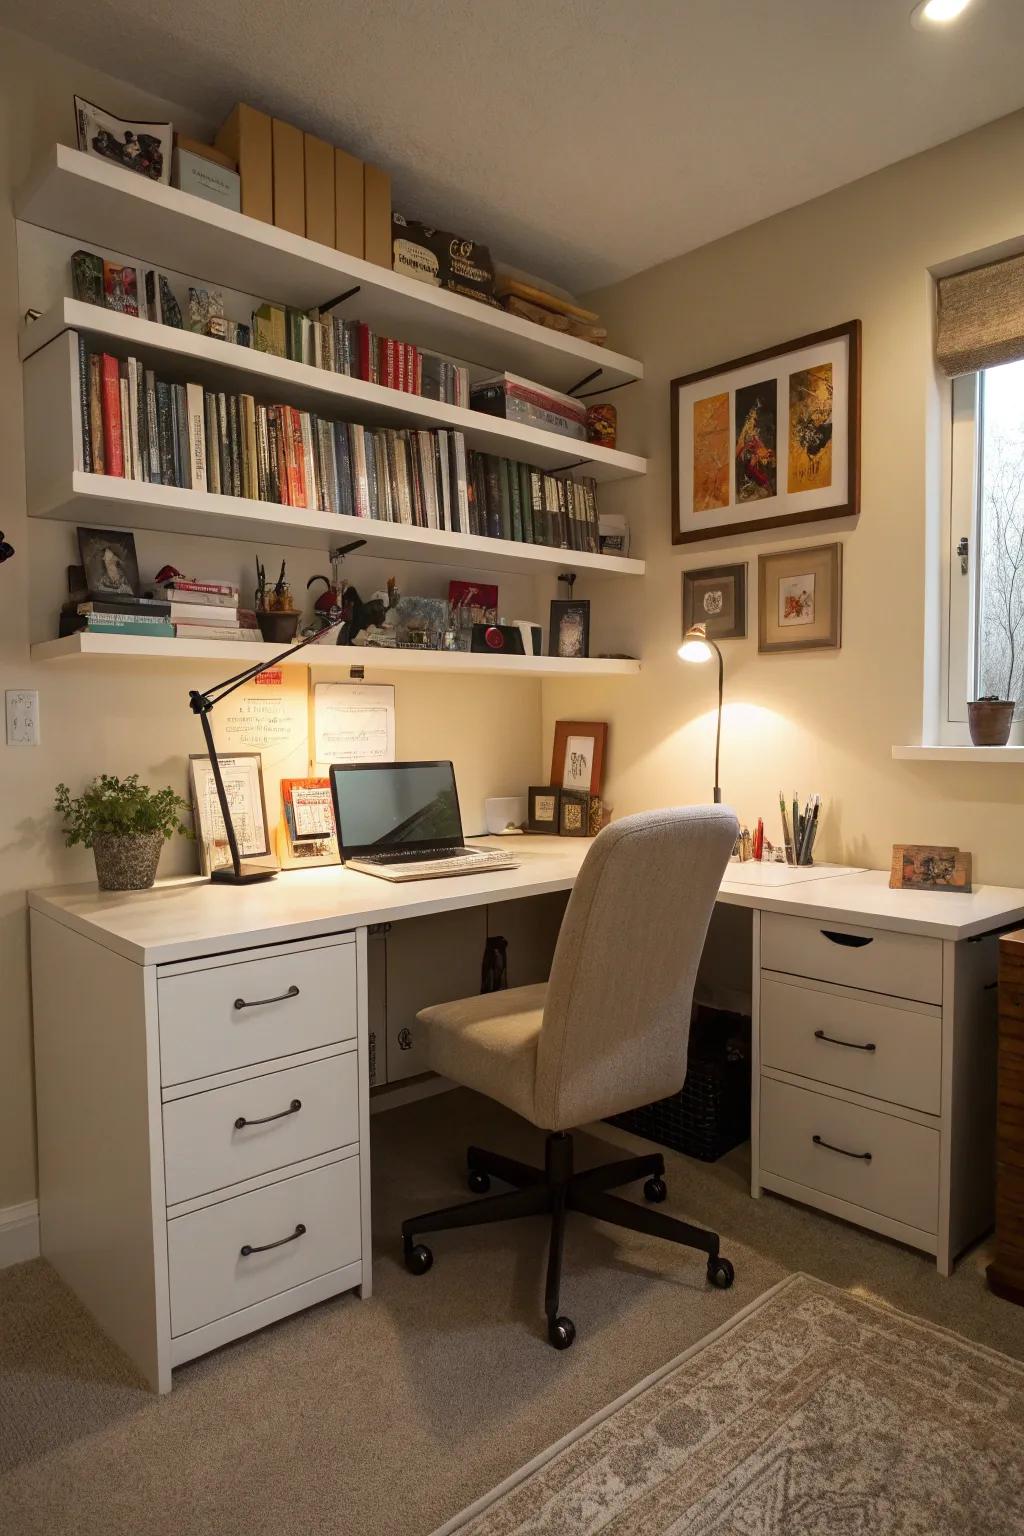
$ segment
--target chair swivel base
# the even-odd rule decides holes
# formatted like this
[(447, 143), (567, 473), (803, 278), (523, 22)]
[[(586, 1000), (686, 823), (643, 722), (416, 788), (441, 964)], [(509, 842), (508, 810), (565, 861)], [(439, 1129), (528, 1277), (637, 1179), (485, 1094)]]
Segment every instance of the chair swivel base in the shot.
[(566, 1349), (574, 1342), (576, 1331), (571, 1319), (558, 1313), (566, 1215), (571, 1211), (707, 1253), (707, 1274), (710, 1284), (726, 1290), (734, 1281), (732, 1262), (720, 1255), (718, 1235), (610, 1194), (610, 1190), (644, 1178), (644, 1196), (653, 1205), (665, 1200), (664, 1159), (661, 1153), (632, 1157), (576, 1173), (573, 1169), (573, 1138), (566, 1132), (553, 1132), (547, 1136), (543, 1170), (477, 1147), (467, 1148), (468, 1186), (477, 1195), (488, 1195), (492, 1176), (514, 1187), (509, 1192), (432, 1212), (404, 1221), (402, 1231), (405, 1263), (410, 1272), (421, 1276), (433, 1266), (432, 1251), (414, 1238), (421, 1233), (501, 1222), (533, 1215), (547, 1215), (551, 1223), (545, 1294), (548, 1339), (555, 1348)]

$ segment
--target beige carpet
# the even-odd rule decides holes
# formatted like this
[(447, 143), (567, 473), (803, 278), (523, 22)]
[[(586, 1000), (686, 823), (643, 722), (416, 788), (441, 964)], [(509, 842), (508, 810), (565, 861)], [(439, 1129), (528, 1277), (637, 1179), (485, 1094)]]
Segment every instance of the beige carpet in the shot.
[[(434, 1270), (420, 1279), (405, 1274), (395, 1238), (401, 1217), (460, 1197), (464, 1146), (470, 1140), (536, 1159), (542, 1136), (494, 1104), (463, 1091), (381, 1115), (374, 1120), (375, 1296), (369, 1301), (341, 1297), (179, 1370), (169, 1398), (153, 1398), (41, 1261), (0, 1272), (0, 1490), (0, 1530), (24, 1536), (254, 1536), (322, 1532), (337, 1536), (425, 1536), (660, 1366), (700, 1340), (787, 1275), (799, 1270), (882, 1299), (1009, 1353), (1024, 1354), (1024, 1313), (986, 1292), (981, 1254), (967, 1257), (950, 1280), (941, 1280), (928, 1258), (776, 1198), (748, 1199), (745, 1148), (710, 1167), (668, 1154), (669, 1209), (720, 1230), (738, 1276), (731, 1292), (708, 1291), (701, 1257), (581, 1219), (570, 1221), (563, 1308), (578, 1324), (574, 1348), (558, 1354), (544, 1340), (540, 1314), (544, 1251), (542, 1222), (437, 1235)], [(640, 1142), (603, 1126), (580, 1143), (580, 1163), (600, 1161)]]
[(1024, 1365), (954, 1335), (804, 1276), (793, 1277), (611, 1408), (490, 1498), (436, 1535), (455, 1536), (707, 1536), (832, 1536), (841, 1532), (891, 1536), (904, 1531), (953, 1536), (979, 1529), (989, 1536), (1019, 1536), (1024, 1518)]

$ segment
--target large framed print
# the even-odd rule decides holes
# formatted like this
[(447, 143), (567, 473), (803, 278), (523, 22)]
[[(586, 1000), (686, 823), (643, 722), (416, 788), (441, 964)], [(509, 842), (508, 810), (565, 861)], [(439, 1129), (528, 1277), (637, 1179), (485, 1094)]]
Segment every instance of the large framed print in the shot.
[(672, 496), (672, 540), (675, 545), (767, 528), (856, 515), (859, 511), (859, 479), (861, 324), (858, 320), (671, 381)]

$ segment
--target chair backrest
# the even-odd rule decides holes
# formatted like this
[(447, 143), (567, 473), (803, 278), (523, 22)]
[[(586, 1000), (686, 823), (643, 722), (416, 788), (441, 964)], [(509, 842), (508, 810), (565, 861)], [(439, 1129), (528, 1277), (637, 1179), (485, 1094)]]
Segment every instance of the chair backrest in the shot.
[(626, 817), (600, 832), (584, 862), (565, 912), (552, 965), (538, 1049), (535, 1100), (537, 1123), (547, 1130), (566, 1129), (643, 1105), (678, 1091), (685, 1078), (691, 1007), (696, 974), (716, 896), (738, 831), (736, 814), (721, 805), (663, 809)]

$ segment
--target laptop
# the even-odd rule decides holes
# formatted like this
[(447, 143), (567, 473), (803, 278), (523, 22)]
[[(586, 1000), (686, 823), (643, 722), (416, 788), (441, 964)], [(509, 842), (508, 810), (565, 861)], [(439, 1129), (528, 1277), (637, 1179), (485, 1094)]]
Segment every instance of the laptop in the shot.
[(331, 765), (330, 780), (341, 857), (345, 867), (393, 881), (462, 875), (516, 867), (518, 861), (505, 850), (472, 848), (465, 845), (453, 766), (450, 761)]

